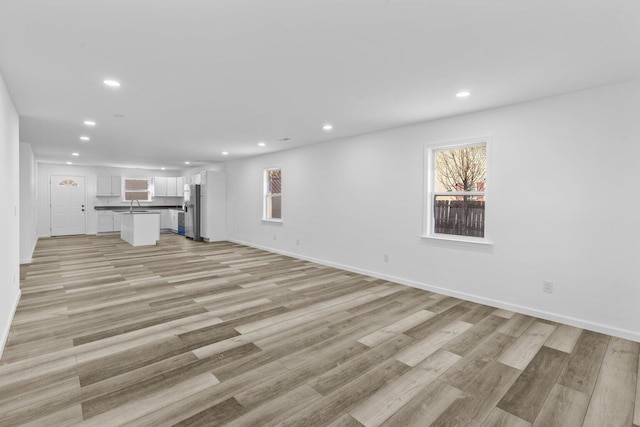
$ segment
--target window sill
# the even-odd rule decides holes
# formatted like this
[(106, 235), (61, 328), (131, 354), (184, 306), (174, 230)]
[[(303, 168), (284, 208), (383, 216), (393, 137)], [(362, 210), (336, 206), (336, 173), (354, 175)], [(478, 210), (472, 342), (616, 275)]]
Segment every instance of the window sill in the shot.
[(276, 219), (262, 218), (261, 221), (265, 222), (282, 223), (283, 223), (283, 220), (281, 219)]
[(488, 246), (492, 246), (493, 242), (489, 240), (485, 239), (464, 237), (465, 236), (441, 235), (422, 235), (421, 238), (429, 240), (444, 241), (458, 243), (475, 245)]

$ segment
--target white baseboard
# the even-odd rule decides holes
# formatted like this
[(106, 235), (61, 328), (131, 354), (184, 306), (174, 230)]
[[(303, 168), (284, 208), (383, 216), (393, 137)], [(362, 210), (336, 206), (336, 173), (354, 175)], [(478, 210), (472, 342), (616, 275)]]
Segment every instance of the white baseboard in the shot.
[(263, 250), (313, 262), (324, 265), (397, 283), (441, 294), (466, 300), (531, 316), (601, 333), (638, 342), (640, 342), (640, 332), (628, 330), (573, 317), (507, 302), (430, 285), (407, 279), (337, 263), (280, 250), (234, 239), (228, 239), (229, 241)]
[(7, 341), (10, 329), (17, 307), (21, 297), (21, 290), (19, 289), (13, 306), (6, 324), (0, 333), (0, 358), (1, 358)]

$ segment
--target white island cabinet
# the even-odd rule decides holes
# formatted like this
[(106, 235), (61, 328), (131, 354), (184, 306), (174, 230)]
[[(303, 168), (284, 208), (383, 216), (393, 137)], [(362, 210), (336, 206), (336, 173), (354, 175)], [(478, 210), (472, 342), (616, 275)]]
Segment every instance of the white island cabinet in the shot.
[(132, 213), (128, 212), (122, 213), (121, 224), (121, 238), (130, 244), (134, 246), (155, 245), (160, 236), (160, 214), (157, 212), (134, 212)]

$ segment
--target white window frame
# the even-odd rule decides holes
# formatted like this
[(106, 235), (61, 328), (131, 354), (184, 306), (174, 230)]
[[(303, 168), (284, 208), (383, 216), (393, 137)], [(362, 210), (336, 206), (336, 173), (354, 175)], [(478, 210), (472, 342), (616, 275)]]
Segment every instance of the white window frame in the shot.
[[(126, 184), (127, 180), (147, 180), (147, 199), (139, 199), (139, 201), (146, 202), (151, 202), (153, 199), (154, 187), (152, 178), (148, 178), (142, 177), (144, 178), (123, 177), (121, 183), (121, 192), (122, 202), (131, 202), (131, 200), (128, 200), (127, 197)], [(128, 192), (133, 192), (132, 190)]]
[[(479, 137), (477, 138), (425, 145), (424, 190), (423, 211), (423, 231), (421, 237), (427, 239), (486, 245), (492, 245), (493, 243), (490, 237), (492, 215), (490, 194), (491, 186), (490, 182), (491, 168), (491, 143), (489, 137)], [(454, 191), (440, 192), (436, 191), (435, 152), (466, 148), (485, 144), (486, 150), (486, 170), (485, 191)], [(439, 195), (452, 196), (465, 196), (473, 195), (484, 196), (485, 208), (484, 237), (454, 235), (434, 232), (435, 221), (434, 216), (434, 198)]]
[[(263, 190), (262, 194), (263, 204), (262, 217), (262, 221), (273, 222), (283, 222), (282, 207), (283, 194), (282, 181), (282, 167), (271, 167), (263, 169)], [(273, 197), (274, 194), (278, 194), (280, 196), (281, 210), (281, 218), (269, 218), (267, 215), (268, 201), (267, 201), (269, 197)], [(269, 182), (269, 171), (279, 170), (281, 178), (281, 186), (280, 193), (268, 194)]]

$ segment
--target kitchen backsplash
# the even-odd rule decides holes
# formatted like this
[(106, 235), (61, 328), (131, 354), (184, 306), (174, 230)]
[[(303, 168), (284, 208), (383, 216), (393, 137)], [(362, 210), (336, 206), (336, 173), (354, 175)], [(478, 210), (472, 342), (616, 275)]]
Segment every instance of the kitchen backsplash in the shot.
[[(120, 196), (110, 197), (104, 197), (94, 197), (92, 201), (93, 206), (130, 206), (130, 202), (123, 202)], [(180, 197), (154, 197), (151, 202), (140, 202), (141, 206), (158, 205), (182, 205), (184, 199)]]

